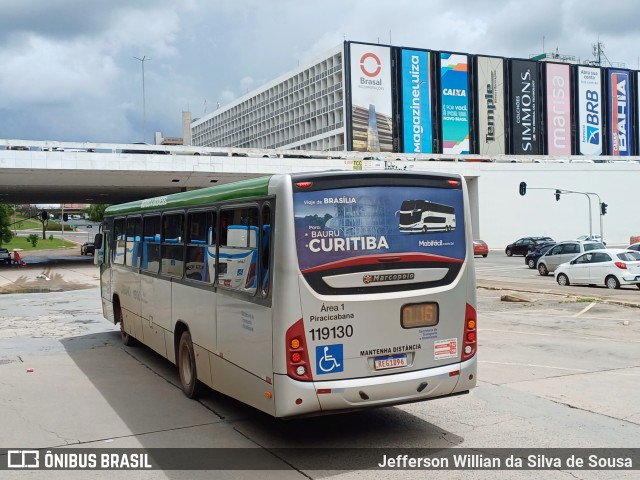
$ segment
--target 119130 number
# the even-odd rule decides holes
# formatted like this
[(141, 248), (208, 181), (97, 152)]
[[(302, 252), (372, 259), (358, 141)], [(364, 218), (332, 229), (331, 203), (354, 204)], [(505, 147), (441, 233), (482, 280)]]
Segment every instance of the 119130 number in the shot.
[(317, 328), (309, 330), (313, 341), (319, 340), (338, 339), (353, 336), (353, 325), (337, 325), (339, 326)]

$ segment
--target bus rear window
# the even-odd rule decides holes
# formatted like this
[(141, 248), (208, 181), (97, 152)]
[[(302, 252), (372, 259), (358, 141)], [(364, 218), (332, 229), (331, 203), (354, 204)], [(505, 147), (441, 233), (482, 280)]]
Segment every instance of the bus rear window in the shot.
[(428, 187), (386, 186), (370, 186), (325, 190), (294, 192), (295, 226), (298, 260), (300, 269), (304, 273), (326, 269), (357, 268), (372, 265), (387, 268), (399, 268), (400, 264), (435, 261), (442, 262), (463, 263), (466, 254), (463, 191), (459, 189), (451, 189)]

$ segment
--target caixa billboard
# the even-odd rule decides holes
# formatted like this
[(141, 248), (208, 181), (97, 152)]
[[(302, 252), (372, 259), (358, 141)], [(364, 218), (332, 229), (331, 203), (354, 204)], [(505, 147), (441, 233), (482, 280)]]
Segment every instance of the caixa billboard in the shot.
[(630, 76), (628, 71), (616, 70), (608, 70), (608, 101), (609, 103), (608, 114), (609, 133), (611, 141), (609, 143), (609, 154), (615, 156), (630, 156), (632, 153), (632, 140), (631, 117), (632, 119), (631, 99)]
[(541, 154), (540, 122), (538, 72), (539, 68), (538, 62), (525, 60), (510, 60), (510, 145), (512, 154), (524, 154), (537, 155)]
[(476, 97), (478, 117), (478, 153), (486, 155), (497, 155), (506, 153), (505, 132), (505, 95), (504, 72), (504, 62), (502, 58), (478, 56), (476, 60)]
[(430, 51), (402, 50), (401, 57), (402, 112), (403, 147), (402, 151), (408, 153), (433, 153), (433, 134), (431, 98), (431, 80)]
[(381, 46), (364, 44), (350, 43), (351, 115), (351, 150), (373, 152), (393, 152), (393, 132), (392, 81), (390, 48)]
[(546, 104), (546, 135), (547, 153), (550, 155), (572, 155), (571, 140), (571, 109), (570, 66), (565, 64), (547, 63), (545, 70)]
[(601, 72), (600, 68), (592, 67), (578, 66), (577, 68), (578, 114), (578, 153), (584, 155), (599, 155), (603, 154), (602, 131), (602, 95)]
[(441, 118), (442, 138), (442, 154), (468, 154), (470, 150), (470, 140), (468, 70), (468, 57), (464, 55), (448, 53), (440, 53)]

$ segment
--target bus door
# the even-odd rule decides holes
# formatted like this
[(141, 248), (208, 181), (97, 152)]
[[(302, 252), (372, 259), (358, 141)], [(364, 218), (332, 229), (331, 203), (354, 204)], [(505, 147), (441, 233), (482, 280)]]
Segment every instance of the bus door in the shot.
[(96, 254), (96, 261), (100, 262), (100, 277), (101, 295), (103, 299), (111, 301), (111, 271), (112, 273), (111, 264), (111, 231), (105, 230), (102, 237), (102, 247)]

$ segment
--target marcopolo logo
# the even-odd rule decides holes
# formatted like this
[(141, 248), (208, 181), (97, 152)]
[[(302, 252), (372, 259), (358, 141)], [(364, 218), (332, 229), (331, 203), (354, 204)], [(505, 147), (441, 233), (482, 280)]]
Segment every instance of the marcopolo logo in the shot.
[(406, 281), (415, 279), (415, 273), (399, 273), (397, 274), (389, 274), (373, 275), (369, 274), (363, 276), (363, 284), (369, 284), (379, 282), (402, 281)]
[(378, 56), (371, 52), (366, 52), (368, 53), (363, 54), (360, 60), (360, 66), (361, 70), (365, 76), (372, 78), (378, 76), (382, 69), (382, 65), (380, 60)]

